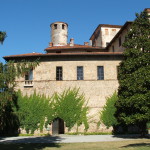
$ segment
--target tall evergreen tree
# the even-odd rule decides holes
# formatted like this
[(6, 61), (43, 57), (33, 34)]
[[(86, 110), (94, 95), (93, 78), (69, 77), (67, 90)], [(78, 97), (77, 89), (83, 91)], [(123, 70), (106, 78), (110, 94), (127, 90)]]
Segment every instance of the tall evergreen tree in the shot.
[(2, 45), (7, 35), (6, 36), (6, 32), (4, 32), (0, 31), (0, 42)]
[(150, 119), (150, 22), (148, 14), (145, 9), (144, 11), (139, 14), (136, 14), (136, 18), (131, 27), (126, 37), (126, 39), (124, 43), (125, 50), (123, 54), (124, 55), (124, 59), (123, 60), (120, 64), (118, 74), (119, 86), (118, 93), (119, 99), (116, 103), (116, 109), (117, 107), (116, 116), (118, 122), (128, 125), (137, 125), (141, 131), (141, 135), (145, 135), (146, 129), (146, 124)]

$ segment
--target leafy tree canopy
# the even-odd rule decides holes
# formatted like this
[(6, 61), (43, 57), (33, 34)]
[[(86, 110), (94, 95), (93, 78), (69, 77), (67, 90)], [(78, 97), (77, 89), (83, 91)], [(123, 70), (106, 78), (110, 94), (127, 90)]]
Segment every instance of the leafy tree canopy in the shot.
[(2, 45), (4, 41), (6, 37), (7, 37), (6, 32), (4, 32), (0, 31), (0, 42)]
[(38, 61), (32, 62), (23, 61), (19, 63), (15, 63), (12, 61), (10, 61), (5, 64), (1, 63), (0, 64), (0, 134), (5, 134), (6, 132), (10, 132), (16, 130), (19, 126), (19, 121), (17, 117), (12, 108), (15, 107), (17, 108), (18, 107), (17, 102), (17, 96), (15, 90), (16, 83), (15, 81), (16, 77), (18, 77), (24, 75), (24, 73), (28, 71), (32, 68), (36, 67), (38, 65)]

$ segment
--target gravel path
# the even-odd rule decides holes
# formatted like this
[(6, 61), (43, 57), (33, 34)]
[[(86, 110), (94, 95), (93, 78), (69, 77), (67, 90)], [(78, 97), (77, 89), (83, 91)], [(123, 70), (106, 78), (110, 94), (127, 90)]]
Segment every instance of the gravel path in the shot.
[(113, 141), (117, 141), (130, 140), (134, 140), (139, 139), (137, 135), (132, 135), (128, 136), (124, 135), (117, 136), (111, 135), (85, 135), (87, 136), (81, 135), (60, 135), (58, 136), (41, 137), (32, 136), (30, 137), (21, 136), (19, 137), (0, 137), (0, 143), (72, 143), (89, 142), (96, 142)]

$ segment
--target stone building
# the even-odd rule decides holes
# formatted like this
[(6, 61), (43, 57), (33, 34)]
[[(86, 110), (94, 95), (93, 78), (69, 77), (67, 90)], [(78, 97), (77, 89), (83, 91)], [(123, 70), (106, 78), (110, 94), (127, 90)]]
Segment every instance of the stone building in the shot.
[[(70, 39), (70, 41), (68, 44), (68, 24), (63, 22), (55, 22), (50, 25), (51, 29), (51, 41), (48, 46), (45, 50), (45, 53), (32, 53), (16, 55), (6, 56), (3, 58), (7, 61), (11, 60), (15, 60), (19, 61), (23, 59), (31, 60), (31, 61), (35, 58), (40, 58), (40, 65), (38, 66), (27, 75), (23, 79), (23, 77), (16, 80), (17, 84), (17, 89), (19, 89), (25, 94), (31, 94), (35, 90), (39, 93), (51, 96), (54, 92), (61, 92), (66, 89), (75, 87), (80, 88), (80, 92), (85, 94), (86, 99), (90, 99), (88, 105), (90, 108), (88, 116), (92, 118), (88, 132), (107, 131), (106, 127), (102, 125), (97, 130), (97, 123), (99, 119), (99, 112), (102, 110), (108, 96), (112, 95), (118, 87), (117, 74), (117, 67), (124, 56), (122, 54), (123, 50), (122, 45), (126, 34), (129, 29), (132, 22), (126, 22), (123, 26), (115, 25), (111, 25), (103, 24), (98, 26), (92, 35), (89, 42), (85, 42), (84, 45), (79, 45), (74, 43), (74, 39)], [(83, 131), (82, 125), (79, 129), (80, 132), (84, 132)], [(75, 133), (75, 127), (70, 131)], [(147, 10), (150, 12), (150, 9)], [(60, 133), (64, 133), (64, 131)]]

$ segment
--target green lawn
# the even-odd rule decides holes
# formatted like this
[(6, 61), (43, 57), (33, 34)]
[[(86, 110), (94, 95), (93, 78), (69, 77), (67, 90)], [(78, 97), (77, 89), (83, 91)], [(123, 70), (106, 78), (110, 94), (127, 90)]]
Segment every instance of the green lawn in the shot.
[(148, 139), (144, 139), (142, 140), (138, 140), (126, 141), (104, 142), (86, 143), (79, 143), (61, 144), (0, 144), (0, 150), (60, 150), (58, 149), (63, 150), (150, 150), (150, 140)]

